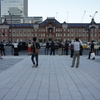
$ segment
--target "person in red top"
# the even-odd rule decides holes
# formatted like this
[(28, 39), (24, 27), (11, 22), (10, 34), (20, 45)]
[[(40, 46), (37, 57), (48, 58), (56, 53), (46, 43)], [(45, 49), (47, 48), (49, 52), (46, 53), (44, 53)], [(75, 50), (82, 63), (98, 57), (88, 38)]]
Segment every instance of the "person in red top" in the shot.
[(32, 51), (32, 47), (31, 49), (32, 43), (30, 41), (28, 44), (28, 55), (31, 55)]

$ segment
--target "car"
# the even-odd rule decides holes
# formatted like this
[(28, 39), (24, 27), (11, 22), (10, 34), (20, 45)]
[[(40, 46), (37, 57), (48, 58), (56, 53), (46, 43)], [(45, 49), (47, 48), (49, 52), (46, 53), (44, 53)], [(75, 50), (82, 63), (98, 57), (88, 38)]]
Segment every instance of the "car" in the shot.
[(24, 42), (19, 42), (18, 44), (18, 48), (19, 52), (21, 50), (27, 50), (28, 48), (28, 43)]
[(40, 43), (41, 48), (42, 47), (46, 47), (46, 43)]
[(83, 49), (87, 49), (87, 44), (85, 43), (81, 43), (81, 44), (83, 48)]

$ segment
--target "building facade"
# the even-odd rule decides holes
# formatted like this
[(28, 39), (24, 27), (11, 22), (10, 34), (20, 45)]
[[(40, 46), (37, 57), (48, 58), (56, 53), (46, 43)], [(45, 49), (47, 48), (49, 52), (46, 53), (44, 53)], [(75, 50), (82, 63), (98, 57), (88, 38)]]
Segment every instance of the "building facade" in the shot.
[(1, 15), (0, 19), (0, 23), (3, 23), (5, 18), (6, 18), (8, 23), (11, 24), (28, 23), (35, 23), (36, 22), (41, 23), (43, 20), (44, 19), (40, 16), (38, 16), (28, 17), (28, 0), (0, 0), (0, 17)]
[[(65, 23), (67, 22), (62, 23), (58, 22), (55, 18), (51, 17), (48, 17), (46, 20), (41, 23), (37, 23), (31, 24), (33, 23), (13, 24), (8, 24), (5, 18), (5, 21), (1, 24), (0, 25), (0, 40), (3, 41), (7, 42), (11, 42), (12, 39), (12, 42), (17, 41), (17, 42), (22, 41), (27, 41), (32, 40), (34, 36), (36, 36), (39, 42), (44, 42), (53, 40), (56, 41), (62, 40), (60, 41), (64, 42), (67, 40), (69, 40), (70, 41), (75, 39), (75, 37), (77, 37), (84, 42), (90, 42), (92, 40), (96, 40), (94, 41), (100, 42), (100, 23), (95, 23), (94, 19), (92, 19), (90, 23)], [(4, 35), (2, 34), (3, 32), (4, 34)]]
[(28, 14), (28, 0), (1, 0), (1, 17), (6, 16), (4, 15), (9, 15), (8, 11), (10, 11), (12, 14), (17, 15), (26, 16), (27, 18)]
[(1, 0), (0, 1), (0, 18), (1, 16)]

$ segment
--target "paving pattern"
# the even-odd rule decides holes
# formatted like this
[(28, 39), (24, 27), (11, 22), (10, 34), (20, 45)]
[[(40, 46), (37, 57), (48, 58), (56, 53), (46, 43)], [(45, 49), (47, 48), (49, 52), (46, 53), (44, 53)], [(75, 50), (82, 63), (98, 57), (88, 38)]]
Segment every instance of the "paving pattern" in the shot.
[(37, 68), (32, 68), (32, 63), (30, 57), (31, 56), (27, 56), (22, 58), (19, 57), (18, 59), (22, 59), (11, 67), (0, 73), (0, 100), (100, 100), (100, 57), (98, 56), (97, 55), (96, 60), (89, 60), (88, 61), (87, 56), (82, 56), (81, 55), (79, 68), (71, 68), (72, 58), (69, 57), (71, 56), (63, 56), (55, 55), (57, 56), (44, 55), (40, 55), (39, 58), (39, 67)]
[(24, 59), (22, 58), (2, 58), (4, 59), (0, 59), (0, 73), (10, 67), (14, 65), (20, 61)]

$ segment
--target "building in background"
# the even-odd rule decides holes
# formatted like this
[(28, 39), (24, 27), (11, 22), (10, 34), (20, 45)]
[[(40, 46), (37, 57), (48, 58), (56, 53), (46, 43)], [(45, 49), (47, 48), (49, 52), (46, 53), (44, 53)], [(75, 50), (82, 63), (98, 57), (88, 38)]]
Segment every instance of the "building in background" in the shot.
[(0, 18), (1, 16), (1, 0), (0, 1)]
[(5, 34), (0, 34), (0, 39), (1, 41), (10, 42), (12, 39), (12, 42), (17, 41), (17, 42), (22, 41), (27, 41), (32, 40), (34, 36), (36, 36), (38, 41), (40, 42), (44, 42), (53, 40), (56, 41), (60, 41), (65, 42), (67, 40), (71, 41), (75, 39), (75, 37), (78, 37), (81, 41), (86, 42), (90, 42), (92, 40), (99, 42), (100, 42), (100, 23), (96, 23), (93, 18), (90, 23), (67, 23), (65, 22), (61, 23), (58, 21), (53, 17), (48, 17), (47, 19), (40, 23), (37, 23), (37, 22), (33, 24), (34, 23), (26, 23), (12, 24), (8, 24), (6, 18), (5, 21), (1, 24), (0, 25), (0, 33), (4, 33)]
[(1, 0), (1, 17), (6, 16), (4, 15), (9, 15), (8, 11), (9, 11), (13, 14), (15, 15), (19, 15), (25, 17), (29, 16), (28, 15), (28, 0)]
[(36, 22), (41, 23), (43, 20), (44, 19), (40, 16), (38, 16), (28, 17), (28, 0), (0, 0), (1, 7), (0, 11), (1, 11), (0, 15), (1, 13), (0, 23), (3, 23), (5, 18), (6, 18), (6, 19), (9, 24), (14, 23), (12, 24), (26, 23), (35, 23)]

